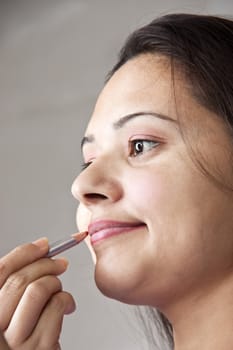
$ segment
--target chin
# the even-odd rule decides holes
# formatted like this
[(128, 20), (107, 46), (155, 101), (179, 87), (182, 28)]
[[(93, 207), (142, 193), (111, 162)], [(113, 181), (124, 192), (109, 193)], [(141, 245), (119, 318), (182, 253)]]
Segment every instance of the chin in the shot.
[(176, 292), (178, 288), (182, 290), (182, 285), (176, 277), (171, 278), (171, 276), (161, 277), (161, 274), (156, 273), (152, 275), (152, 269), (139, 264), (121, 264), (117, 266), (114, 264), (106, 263), (106, 260), (102, 257), (98, 259), (95, 268), (95, 282), (97, 287), (103, 295), (109, 298), (114, 299), (127, 304), (134, 305), (145, 305), (154, 307), (160, 309), (162, 309), (172, 301), (176, 299)]
[(129, 295), (132, 293), (129, 293), (130, 289), (129, 286), (122, 285), (122, 283), (117, 283), (114, 279), (108, 278), (105, 277), (107, 276), (102, 276), (101, 279), (97, 272), (95, 275), (95, 282), (97, 287), (103, 295), (109, 298), (128, 304), (133, 304), (135, 303)]
[(129, 304), (139, 305), (145, 302), (141, 296), (143, 295), (141, 286), (142, 284), (142, 279), (137, 275), (135, 271), (127, 271), (127, 269), (120, 268), (116, 270), (111, 269), (110, 266), (102, 266), (98, 260), (95, 269), (95, 282), (97, 287), (103, 295), (109, 298), (117, 300), (124, 303)]

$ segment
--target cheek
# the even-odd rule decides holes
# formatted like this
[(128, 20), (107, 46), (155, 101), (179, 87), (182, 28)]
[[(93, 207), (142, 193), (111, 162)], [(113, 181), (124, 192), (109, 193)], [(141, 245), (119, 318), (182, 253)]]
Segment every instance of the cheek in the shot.
[(164, 185), (165, 180), (164, 176), (154, 173), (156, 172), (148, 171), (140, 172), (135, 175), (135, 174), (131, 176), (127, 184), (127, 191), (128, 197), (135, 208), (139, 209), (142, 213), (149, 214), (151, 209), (153, 213), (159, 204), (161, 199), (164, 195), (165, 189), (165, 183)]

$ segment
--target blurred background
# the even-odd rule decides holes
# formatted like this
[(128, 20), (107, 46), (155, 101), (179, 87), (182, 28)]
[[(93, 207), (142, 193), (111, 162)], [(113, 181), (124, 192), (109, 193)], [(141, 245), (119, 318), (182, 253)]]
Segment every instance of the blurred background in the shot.
[[(0, 231), (1, 238), (0, 255), (4, 254), (17, 245), (25, 242), (34, 240), (41, 236), (48, 236), (52, 242), (76, 231), (75, 216), (77, 204), (70, 191), (71, 184), (79, 172), (82, 161), (80, 153), (80, 141), (107, 73), (116, 61), (118, 52), (126, 37), (135, 29), (160, 15), (175, 12), (189, 12), (201, 14), (233, 15), (233, 0), (147, 0), (84, 0), (0, 0), (0, 196)], [(105, 350), (136, 350), (147, 349), (147, 345), (141, 334), (140, 325), (135, 317), (133, 308), (103, 297), (96, 288), (93, 278), (94, 269), (89, 252), (84, 243), (64, 254), (70, 261), (69, 271), (62, 277), (64, 288), (73, 294), (78, 304), (78, 309), (74, 314), (65, 318), (61, 341), (63, 350), (81, 349), (86, 350), (98, 349)]]

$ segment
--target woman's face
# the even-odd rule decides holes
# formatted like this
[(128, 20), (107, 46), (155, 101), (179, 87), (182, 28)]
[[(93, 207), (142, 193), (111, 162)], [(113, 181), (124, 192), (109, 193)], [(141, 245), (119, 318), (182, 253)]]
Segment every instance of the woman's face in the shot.
[(232, 198), (221, 190), (197, 169), (190, 157), (190, 151), (184, 142), (179, 123), (191, 142), (193, 148), (209, 168), (220, 171), (230, 178), (231, 170), (227, 158), (230, 145), (223, 127), (219, 119), (197, 103), (191, 96), (188, 86), (177, 72), (172, 82), (170, 64), (163, 58), (150, 55), (142, 55), (128, 62), (117, 71), (106, 85), (99, 97), (83, 141), (83, 156), (87, 166), (73, 183), (72, 192), (81, 203), (80, 215), (83, 228), (88, 224), (92, 248), (96, 256), (95, 278), (97, 285), (105, 295), (128, 303), (153, 305), (162, 308), (171, 303), (198, 294), (200, 290), (206, 290), (227, 272), (232, 263), (233, 243), (233, 203)]

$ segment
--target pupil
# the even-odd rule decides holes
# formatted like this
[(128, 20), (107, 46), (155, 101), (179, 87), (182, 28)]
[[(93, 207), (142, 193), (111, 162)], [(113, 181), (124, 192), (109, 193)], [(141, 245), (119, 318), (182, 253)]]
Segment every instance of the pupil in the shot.
[(135, 146), (136, 153), (137, 152), (142, 152), (143, 150), (143, 146), (142, 142), (137, 142)]

